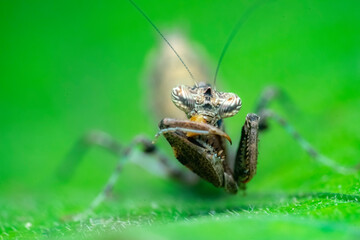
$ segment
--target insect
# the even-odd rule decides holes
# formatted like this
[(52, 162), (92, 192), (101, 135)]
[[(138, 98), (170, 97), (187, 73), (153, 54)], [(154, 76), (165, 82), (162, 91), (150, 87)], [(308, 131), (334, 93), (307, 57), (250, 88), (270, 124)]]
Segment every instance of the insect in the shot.
[[(175, 49), (150, 19), (133, 1), (128, 0), (132, 4), (160, 35), (185, 68), (194, 82), (193, 86), (182, 85), (174, 86), (171, 93), (171, 100), (177, 108), (186, 114), (187, 119), (163, 118), (159, 124), (159, 131), (156, 135), (156, 139), (163, 135), (172, 148), (176, 159), (199, 177), (219, 188), (223, 188), (228, 192), (234, 194), (241, 189), (245, 189), (247, 183), (255, 176), (258, 157), (258, 134), (268, 128), (268, 120), (273, 119), (283, 127), (299, 144), (304, 150), (316, 160), (341, 173), (347, 174), (356, 171), (356, 169), (342, 166), (319, 153), (284, 119), (268, 108), (270, 102), (280, 95), (281, 91), (273, 88), (269, 88), (263, 92), (254, 112), (247, 115), (243, 125), (240, 140), (234, 160), (230, 159), (227, 150), (227, 142), (232, 143), (230, 136), (226, 132), (224, 126), (224, 119), (236, 115), (240, 110), (242, 102), (239, 96), (234, 93), (218, 91), (215, 87), (216, 77), (220, 64), (229, 45), (235, 36), (238, 29), (254, 8), (252, 8), (241, 18), (231, 34), (222, 52), (217, 66), (213, 85), (203, 82), (197, 82), (189, 68)], [(195, 176), (171, 167), (170, 160), (160, 152), (152, 140), (142, 136), (136, 137), (129, 145), (124, 147), (109, 135), (102, 132), (92, 132), (81, 139), (70, 153), (68, 159), (60, 169), (60, 173), (65, 177), (70, 176), (75, 166), (90, 146), (100, 146), (110, 151), (119, 157), (119, 163), (116, 169), (109, 179), (103, 190), (94, 200), (88, 210), (92, 210), (100, 204), (112, 189), (121, 171), (123, 158), (128, 155), (135, 146), (141, 145), (145, 154), (151, 154), (160, 161), (170, 177), (189, 183), (194, 181)]]

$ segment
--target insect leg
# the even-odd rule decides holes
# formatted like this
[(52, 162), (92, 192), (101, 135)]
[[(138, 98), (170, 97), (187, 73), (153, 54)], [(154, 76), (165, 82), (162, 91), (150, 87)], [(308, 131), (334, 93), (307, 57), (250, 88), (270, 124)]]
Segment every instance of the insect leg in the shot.
[(331, 168), (337, 172), (343, 174), (352, 174), (358, 172), (359, 170), (360, 165), (355, 166), (353, 167), (349, 167), (343, 166), (335, 161), (318, 152), (312, 145), (297, 132), (295, 128), (291, 125), (283, 118), (274, 112), (270, 110), (267, 110), (262, 112), (261, 116), (265, 118), (271, 118), (273, 119), (287, 131), (296, 141), (313, 159), (322, 164)]
[(242, 129), (241, 137), (237, 153), (235, 158), (234, 175), (235, 181), (237, 181), (239, 188), (245, 189), (245, 184), (250, 181), (256, 172), (257, 159), (258, 155), (258, 131), (260, 118), (254, 113), (249, 113), (246, 118), (245, 123)]
[(110, 152), (116, 156), (121, 156), (123, 148), (121, 144), (116, 141), (113, 137), (106, 133), (101, 131), (91, 131), (79, 139), (74, 145), (65, 158), (64, 162), (60, 166), (57, 171), (57, 175), (60, 179), (65, 180), (69, 180), (72, 176), (76, 168), (87, 152), (94, 146), (101, 147)]
[[(166, 176), (176, 180), (183, 183), (192, 185), (192, 184), (196, 183), (198, 179), (197, 176), (187, 171), (183, 171), (179, 169), (172, 166), (171, 161), (167, 156), (160, 152), (156, 145), (148, 138), (144, 136), (140, 135), (135, 137), (133, 141), (133, 145), (140, 145), (144, 148), (142, 149), (145, 154), (151, 155), (162, 165), (162, 169)], [(159, 174), (155, 170), (151, 171), (149, 164), (152, 163), (147, 164), (143, 161), (138, 161), (137, 164), (143, 167), (147, 170), (150, 171), (154, 174)]]
[(267, 110), (271, 102), (276, 99), (281, 103), (281, 105), (287, 109), (289, 109), (293, 110), (295, 104), (291, 104), (291, 99), (285, 93), (285, 92), (280, 89), (275, 87), (269, 86), (270, 87), (266, 87), (260, 96), (259, 100), (256, 106), (255, 111), (261, 118), (260, 117), (259, 129), (260, 131), (264, 130), (268, 128), (268, 118), (267, 116), (263, 114), (263, 111)]
[(185, 132), (189, 132), (197, 134), (202, 134), (207, 135), (211, 133), (207, 130), (198, 130), (189, 128), (179, 127), (170, 127), (172, 128), (161, 129), (155, 136), (155, 140), (153, 141), (156, 141), (162, 134), (170, 132), (175, 132), (179, 130)]
[(178, 130), (189, 133), (193, 133), (196, 135), (217, 135), (226, 138), (232, 145), (232, 142), (229, 136), (224, 132), (220, 129), (214, 126), (208, 124), (196, 122), (188, 120), (180, 120), (174, 119), (166, 118), (160, 121), (159, 126), (160, 130), (157, 134), (156, 133), (155, 140), (162, 134), (170, 132), (174, 132)]
[[(101, 147), (121, 159), (127, 156), (131, 150), (135, 147), (139, 145), (142, 147), (142, 152), (146, 154), (150, 154), (154, 156), (159, 162), (162, 166), (164, 171), (167, 176), (171, 177), (183, 182), (189, 182), (189, 179), (184, 177), (181, 170), (175, 169), (171, 167), (170, 161), (165, 155), (160, 153), (157, 148), (152, 142), (152, 141), (144, 136), (139, 135), (133, 139), (130, 145), (124, 148), (121, 144), (108, 134), (104, 132), (98, 131), (92, 131), (81, 138), (73, 147), (66, 157), (64, 163), (62, 163), (57, 172), (60, 179), (64, 180), (68, 180), (73, 174), (77, 166), (86, 153), (94, 146)], [(135, 161), (140, 167), (144, 162)], [(149, 169), (146, 166), (145, 169)]]
[(278, 114), (268, 109), (268, 105), (272, 100), (277, 99), (284, 100), (285, 94), (278, 89), (274, 88), (267, 88), (261, 96), (255, 111), (260, 115), (259, 131), (264, 130), (268, 128), (268, 120), (271, 119), (275, 120), (278, 124), (284, 128), (286, 132), (292, 136), (295, 140), (313, 159), (322, 164), (325, 165), (342, 174), (350, 174), (355, 173), (359, 171), (360, 165), (353, 167), (346, 167), (339, 164), (333, 160), (325, 156), (320, 153), (305, 139), (298, 133), (294, 127)]
[[(84, 217), (102, 203), (112, 190), (119, 176), (125, 159), (135, 146), (141, 146), (143, 153), (153, 155), (155, 159), (157, 159), (161, 165), (163, 170), (167, 176), (177, 180), (188, 184), (192, 184), (196, 182), (197, 178), (172, 167), (167, 157), (159, 152), (155, 145), (150, 140), (143, 136), (136, 136), (128, 146), (123, 147), (112, 137), (108, 134), (100, 131), (93, 131), (81, 138), (76, 144), (68, 155), (63, 165), (59, 169), (58, 174), (62, 179), (66, 179), (70, 178), (76, 166), (87, 151), (94, 146), (99, 146), (107, 150), (118, 157), (118, 162), (114, 171), (109, 178), (102, 190), (92, 202), (87, 210), (83, 213), (75, 217), (77, 218)], [(142, 163), (138, 164), (142, 166)]]

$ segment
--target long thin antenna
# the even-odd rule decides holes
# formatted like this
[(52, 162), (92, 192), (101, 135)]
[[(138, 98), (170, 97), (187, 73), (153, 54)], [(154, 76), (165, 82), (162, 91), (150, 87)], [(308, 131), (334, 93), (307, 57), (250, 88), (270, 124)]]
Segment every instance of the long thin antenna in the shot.
[(140, 12), (140, 14), (144, 16), (145, 18), (152, 26), (162, 38), (168, 45), (172, 50), (181, 62), (188, 72), (191, 78), (194, 82), (196, 86), (198, 86), (197, 82), (196, 82), (194, 77), (187, 65), (184, 62), (177, 52), (170, 43), (160, 31), (147, 15), (131, 0), (128, 1)]
[(235, 26), (232, 31), (230, 35), (225, 44), (220, 56), (215, 73), (214, 80), (214, 87), (215, 87), (217, 75), (224, 56), (229, 46), (240, 28), (248, 18), (255, 9), (259, 6), (262, 1), (258, 1), (258, 2), (254, 4), (249, 8), (247, 10), (240, 18)]

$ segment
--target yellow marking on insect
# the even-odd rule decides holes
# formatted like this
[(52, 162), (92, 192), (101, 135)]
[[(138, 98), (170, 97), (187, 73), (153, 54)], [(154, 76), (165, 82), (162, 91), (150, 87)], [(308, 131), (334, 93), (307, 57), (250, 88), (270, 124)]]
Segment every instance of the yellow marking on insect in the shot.
[[(191, 117), (190, 120), (191, 121), (203, 123), (207, 123), (206, 119), (201, 115), (195, 115)], [(189, 132), (187, 132), (186, 136), (188, 137), (192, 137), (200, 135), (199, 133)], [(223, 134), (225, 135), (221, 135), (221, 136), (226, 138), (230, 143), (231, 145), (232, 143), (232, 141), (230, 137), (225, 133)], [(210, 133), (214, 133), (212, 132), (210, 131)]]
[[(207, 123), (205, 119), (202, 115), (195, 115), (191, 117), (190, 120), (191, 121), (205, 123)], [(187, 132), (186, 136), (189, 137), (193, 137), (201, 134), (191, 132)]]

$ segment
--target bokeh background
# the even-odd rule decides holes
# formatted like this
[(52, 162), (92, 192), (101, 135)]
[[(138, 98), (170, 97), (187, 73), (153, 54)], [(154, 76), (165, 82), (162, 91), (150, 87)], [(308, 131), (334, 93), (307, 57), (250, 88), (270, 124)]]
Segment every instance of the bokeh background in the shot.
[[(343, 176), (315, 162), (275, 123), (271, 124), (272, 129), (261, 136), (258, 173), (249, 186), (247, 196), (230, 197), (215, 189), (204, 183), (200, 190), (187, 187), (152, 175), (132, 164), (126, 165), (115, 190), (114, 198), (99, 208), (93, 217), (106, 227), (84, 224), (97, 229), (93, 233), (80, 223), (59, 221), (63, 216), (82, 211), (101, 188), (115, 165), (115, 159), (101, 150), (93, 150), (80, 165), (74, 177), (68, 182), (62, 182), (55, 178), (55, 170), (76, 140), (90, 129), (100, 129), (110, 133), (124, 143), (129, 143), (133, 136), (142, 133), (151, 137), (157, 132), (157, 125), (146, 106), (146, 88), (143, 81), (147, 55), (161, 40), (151, 27), (128, 1), (2, 1), (0, 5), (0, 195), (0, 233), (3, 238), (22, 237), (54, 237), (80, 235), (86, 239), (94, 233), (133, 231), (132, 236), (141, 238), (135, 229), (143, 228), (155, 238), (159, 236), (176, 238), (180, 233), (195, 237), (215, 237), (225, 232), (231, 236), (242, 233), (257, 237), (291, 235), (295, 232), (299, 238), (313, 234), (320, 237), (345, 237), (359, 235), (359, 204), (357, 198), (360, 190), (358, 174)], [(360, 110), (360, 5), (358, 1), (263, 1), (239, 31), (224, 59), (220, 72), (220, 78), (226, 90), (235, 92), (242, 98), (243, 107), (239, 115), (226, 121), (228, 134), (237, 142), (245, 115), (252, 110), (262, 89), (269, 85), (279, 86), (287, 92), (295, 106), (285, 109), (276, 103), (271, 106), (285, 117), (321, 152), (340, 163), (351, 166), (359, 163), (360, 159)], [(239, 18), (253, 3), (249, 1), (152, 1), (137, 0), (137, 4), (145, 11), (159, 28), (179, 28), (194, 42), (201, 43), (213, 62), (217, 60), (229, 34)], [(269, 221), (265, 212), (277, 215), (276, 222)], [(165, 142), (159, 141), (165, 152), (172, 154)], [(261, 224), (259, 232), (250, 230)], [(125, 227), (120, 227), (122, 221), (130, 223)], [(348, 198), (337, 202), (340, 195)], [(297, 193), (307, 197), (296, 199)], [(192, 228), (187, 222), (199, 224)]]

